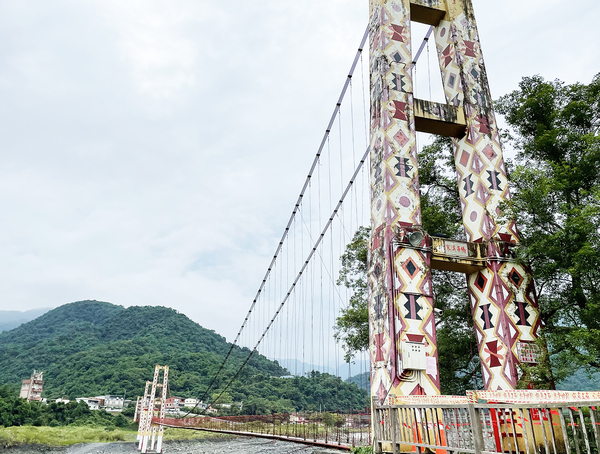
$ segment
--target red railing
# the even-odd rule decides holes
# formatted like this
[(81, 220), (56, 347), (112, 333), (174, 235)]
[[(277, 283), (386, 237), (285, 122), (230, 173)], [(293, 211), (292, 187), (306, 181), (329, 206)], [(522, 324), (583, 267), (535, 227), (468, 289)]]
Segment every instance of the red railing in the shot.
[(153, 418), (153, 424), (174, 427), (237, 434), (250, 435), (268, 438), (282, 439), (314, 445), (333, 447), (348, 450), (352, 447), (371, 445), (370, 414), (366, 413), (359, 414), (303, 415), (278, 414), (272, 415), (250, 415), (215, 417), (201, 416), (181, 418)]

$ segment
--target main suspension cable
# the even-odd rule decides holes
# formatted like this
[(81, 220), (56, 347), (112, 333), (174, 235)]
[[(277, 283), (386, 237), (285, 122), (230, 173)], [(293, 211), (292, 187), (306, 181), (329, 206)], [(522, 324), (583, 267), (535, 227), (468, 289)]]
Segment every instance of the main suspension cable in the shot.
[(316, 251), (333, 222), (344, 201), (346, 196), (352, 187), (356, 178), (368, 156), (369, 152), (368, 147), (361, 160), (357, 166), (353, 175), (325, 226), (313, 246), (296, 277), (272, 318), (254, 347), (244, 362), (240, 367), (235, 375), (227, 384), (218, 396), (214, 401), (217, 401), (233, 382), (237, 377), (256, 351), (262, 342), (270, 328), (290, 297)]
[[(341, 105), (351, 81), (358, 62), (361, 58), (363, 49), (369, 34), (369, 27), (367, 27), (364, 34), (337, 102), (317, 152), (288, 222), (271, 261), (248, 312), (234, 340), (219, 369), (212, 379), (207, 389), (194, 407), (182, 417), (189, 415), (208, 394), (239, 341), (242, 332), (246, 326), (265, 287), (286, 239), (289, 235), (290, 229), (298, 213), (307, 189), (310, 185), (314, 171), (319, 163), (322, 151), (329, 138), (333, 124), (340, 113)], [(238, 376), (261, 344), (278, 315), (285, 305), (307, 267), (312, 258), (342, 206), (344, 199), (352, 187), (369, 154), (368, 146), (352, 177), (319, 237), (318, 237), (302, 267), (281, 303), (253, 349), (248, 355), (244, 362), (214, 401), (218, 400)], [(429, 37), (434, 29), (433, 25), (428, 31), (424, 40), (410, 65), (415, 66), (420, 55), (427, 44)]]
[[(246, 326), (269, 277), (276, 261), (282, 249), (283, 245), (302, 203), (306, 191), (310, 184), (315, 169), (318, 165), (323, 148), (327, 142), (333, 125), (339, 113), (341, 105), (351, 81), (353, 75), (361, 56), (369, 34), (369, 27), (367, 26), (352, 64), (325, 132), (319, 147), (301, 191), (276, 250), (247, 314), (234, 340), (219, 369), (213, 377), (207, 389), (198, 402), (202, 401), (205, 399), (225, 365), (235, 347), (238, 343), (242, 332)], [(185, 416), (190, 414), (191, 410)]]

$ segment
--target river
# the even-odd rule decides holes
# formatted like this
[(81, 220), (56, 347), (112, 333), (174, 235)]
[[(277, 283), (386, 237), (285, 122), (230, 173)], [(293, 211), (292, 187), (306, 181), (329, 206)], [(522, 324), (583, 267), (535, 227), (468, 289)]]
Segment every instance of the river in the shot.
[[(349, 451), (336, 450), (310, 446), (285, 441), (269, 440), (259, 438), (237, 437), (228, 438), (208, 439), (185, 441), (165, 441), (163, 448), (163, 454), (179, 453), (194, 454), (313, 454), (338, 454)], [(61, 448), (49, 448), (37, 446), (22, 446), (15, 448), (10, 448), (3, 451), (0, 447), (0, 451), (12, 454), (55, 454), (59, 453), (72, 454), (138, 454), (137, 443), (125, 442), (118, 443), (98, 443), (82, 444)]]

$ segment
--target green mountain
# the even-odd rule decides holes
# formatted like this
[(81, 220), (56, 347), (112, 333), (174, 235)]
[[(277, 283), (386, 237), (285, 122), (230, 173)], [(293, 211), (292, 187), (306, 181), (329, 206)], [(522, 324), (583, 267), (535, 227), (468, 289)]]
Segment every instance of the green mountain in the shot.
[(36, 318), (49, 311), (52, 308), (39, 308), (26, 311), (0, 311), (0, 332), (10, 330), (15, 328), (22, 324), (32, 320)]
[(556, 388), (560, 390), (577, 391), (596, 391), (600, 390), (600, 374), (599, 372), (588, 374), (584, 369), (578, 369), (570, 376), (564, 379), (563, 381), (556, 384)]
[(366, 372), (360, 373), (346, 379), (346, 383), (355, 383), (359, 388), (364, 389), (368, 392), (369, 392), (370, 386), (370, 372)]
[[(145, 382), (152, 378), (155, 364), (166, 364), (170, 365), (169, 384), (170, 394), (185, 397), (199, 397), (204, 393), (231, 346), (222, 336), (201, 326), (175, 310), (163, 307), (135, 306), (127, 308), (100, 301), (81, 301), (61, 306), (12, 330), (0, 333), (0, 383), (17, 385), (35, 369), (44, 371), (44, 396), (49, 398), (66, 397), (71, 398), (107, 394), (125, 395), (131, 398), (143, 393)], [(328, 374), (313, 374), (309, 377), (275, 378), (289, 375), (285, 369), (261, 355), (254, 354), (227, 393), (234, 401), (245, 401), (244, 408), (248, 411), (280, 411), (317, 408), (322, 405), (330, 410), (365, 407), (367, 393)], [(208, 396), (221, 389), (235, 374), (249, 353), (248, 349), (235, 347), (229, 361)]]

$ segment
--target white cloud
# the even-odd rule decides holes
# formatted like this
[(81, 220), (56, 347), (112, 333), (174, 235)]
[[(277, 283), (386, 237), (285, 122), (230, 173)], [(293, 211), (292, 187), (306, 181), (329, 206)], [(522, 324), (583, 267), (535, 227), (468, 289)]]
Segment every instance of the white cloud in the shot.
[[(367, 22), (367, 4), (342, 0), (297, 2), (269, 0), (263, 2), (190, 0), (176, 2), (96, 0), (87, 3), (71, 0), (6, 0), (0, 3), (0, 118), (0, 274), (0, 309), (34, 308), (93, 298), (120, 304), (159, 304), (173, 307), (230, 338), (234, 335), (259, 285), (305, 177)], [(535, 73), (587, 83), (596, 70), (594, 23), (600, 8), (590, 0), (573, 4), (562, 1), (526, 3), (509, 0), (501, 4), (474, 0), (493, 95), (498, 96), (514, 88), (522, 76)]]
[(94, 1), (94, 6), (99, 12), (104, 24), (116, 31), (115, 44), (121, 57), (129, 68), (137, 90), (146, 95), (158, 98), (167, 98), (175, 92), (195, 85), (197, 76), (196, 67), (202, 43), (185, 33), (193, 21), (197, 27), (205, 27), (210, 17), (218, 16), (218, 11), (207, 2), (182, 2), (176, 7), (165, 2), (153, 1)]

